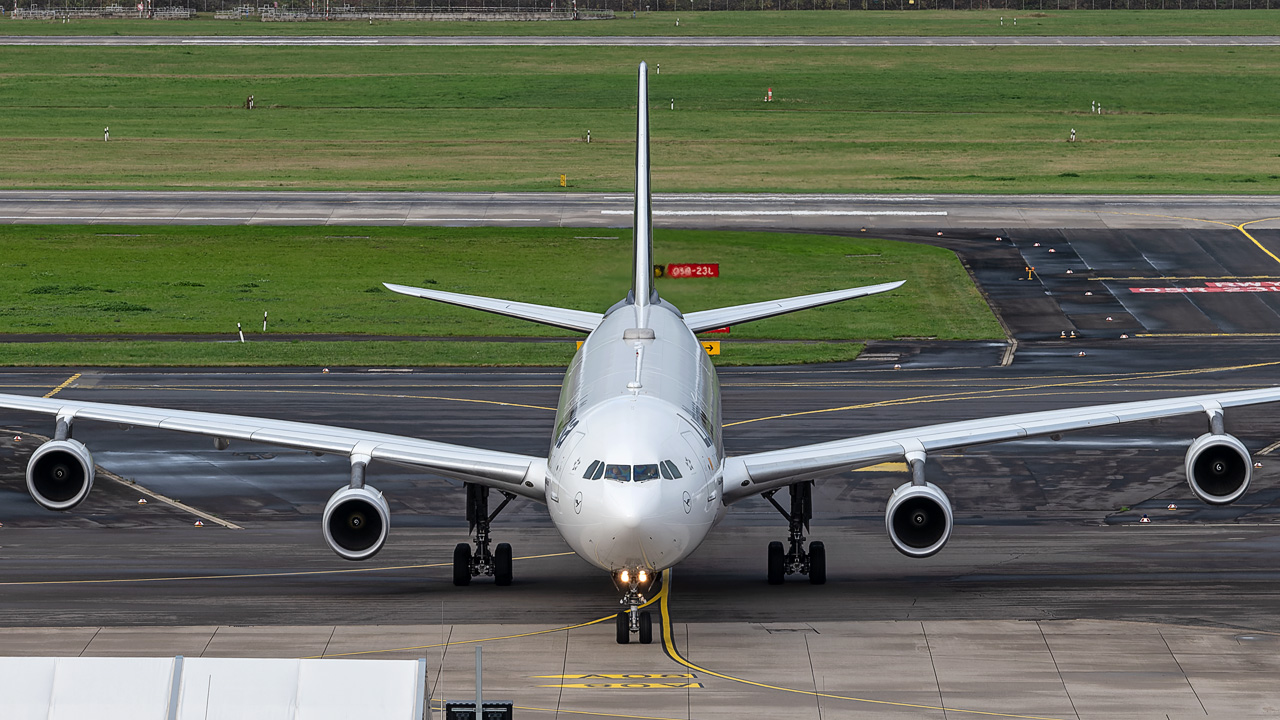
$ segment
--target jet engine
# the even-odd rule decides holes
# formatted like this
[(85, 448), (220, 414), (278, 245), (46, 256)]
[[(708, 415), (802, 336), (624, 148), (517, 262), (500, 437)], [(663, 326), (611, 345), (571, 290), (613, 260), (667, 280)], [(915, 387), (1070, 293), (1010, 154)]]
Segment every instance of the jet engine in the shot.
[(1191, 490), (1198, 498), (1209, 504), (1220, 505), (1232, 503), (1245, 493), (1251, 480), (1252, 468), (1251, 455), (1242, 443), (1233, 435), (1208, 433), (1197, 438), (1188, 449), (1185, 464), (1186, 475)]
[(388, 504), (382, 493), (369, 486), (340, 488), (327, 502), (323, 516), (323, 531), (326, 542), (339, 556), (351, 560), (365, 560), (376, 554), (384, 544), (388, 534), (390, 523), (390, 513)]
[(921, 558), (930, 556), (941, 550), (949, 538), (953, 523), (952, 509), (948, 498), (942, 490), (931, 483), (920, 485), (905, 483), (894, 490), (889, 500), (886, 512), (886, 528), (891, 541), (897, 550), (911, 557)]
[(91, 454), (85, 445), (73, 439), (45, 441), (32, 455), (27, 466), (26, 481), (29, 493), (38, 504), (47, 509), (61, 511), (71, 510), (88, 496), (94, 480), (95, 468)]

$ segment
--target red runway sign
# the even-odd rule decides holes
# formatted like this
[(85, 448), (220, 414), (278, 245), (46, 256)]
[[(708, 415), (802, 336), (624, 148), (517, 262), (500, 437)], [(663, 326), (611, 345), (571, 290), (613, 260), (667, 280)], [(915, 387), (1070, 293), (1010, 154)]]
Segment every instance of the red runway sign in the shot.
[(718, 263), (704, 263), (702, 264), (669, 264), (667, 267), (667, 276), (673, 278), (694, 278), (719, 277), (719, 268)]

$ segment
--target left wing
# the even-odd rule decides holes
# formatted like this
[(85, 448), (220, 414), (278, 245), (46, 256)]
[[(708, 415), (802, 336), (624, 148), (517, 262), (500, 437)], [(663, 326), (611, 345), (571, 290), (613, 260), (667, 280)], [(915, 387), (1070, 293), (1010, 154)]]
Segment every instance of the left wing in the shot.
[(1207, 414), (1215, 433), (1221, 434), (1221, 413), (1223, 408), (1275, 402), (1280, 402), (1280, 386), (1255, 390), (1092, 406), (1003, 416), (985, 419), (939, 424), (726, 458), (724, 466), (724, 501), (730, 503), (785, 485), (893, 460), (909, 459), (917, 454), (1116, 424), (1184, 415), (1202, 412)]
[(59, 424), (87, 420), (161, 429), (208, 436), (224, 440), (241, 440), (363, 459), (377, 460), (424, 469), (441, 475), (514, 493), (545, 503), (545, 459), (523, 455), (436, 442), (415, 438), (315, 424), (243, 416), (15, 395), (0, 394), (0, 408), (33, 412), (57, 417)]

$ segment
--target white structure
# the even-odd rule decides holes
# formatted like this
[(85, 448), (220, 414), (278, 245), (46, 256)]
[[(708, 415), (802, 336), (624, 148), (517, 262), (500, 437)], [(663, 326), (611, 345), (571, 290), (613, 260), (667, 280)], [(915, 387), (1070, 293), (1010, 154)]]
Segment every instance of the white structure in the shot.
[(7, 720), (225, 720), (393, 720), (423, 720), (425, 711), (425, 660), (328, 660), (205, 658), (178, 658), (0, 657), (0, 716)]

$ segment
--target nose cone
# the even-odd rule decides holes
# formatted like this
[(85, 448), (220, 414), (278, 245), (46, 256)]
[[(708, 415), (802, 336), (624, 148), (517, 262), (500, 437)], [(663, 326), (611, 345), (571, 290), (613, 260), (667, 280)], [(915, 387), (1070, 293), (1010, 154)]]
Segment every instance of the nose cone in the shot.
[(642, 529), (646, 522), (660, 518), (662, 513), (661, 488), (655, 483), (610, 483), (605, 489), (603, 500), (604, 514), (612, 525), (623, 531), (636, 531)]

